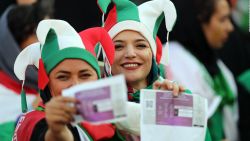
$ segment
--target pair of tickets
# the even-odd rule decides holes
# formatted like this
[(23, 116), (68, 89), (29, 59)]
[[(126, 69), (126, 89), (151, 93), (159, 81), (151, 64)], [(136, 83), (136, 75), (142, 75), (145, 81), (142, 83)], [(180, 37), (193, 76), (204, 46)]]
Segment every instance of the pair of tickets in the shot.
[[(174, 98), (171, 91), (154, 90), (147, 90), (145, 89), (141, 90), (140, 99), (140, 104), (136, 103), (139, 106), (130, 106), (127, 99), (127, 89), (125, 79), (123, 75), (120, 75), (92, 82), (81, 84), (70, 88), (63, 91), (63, 96), (68, 96), (77, 98), (79, 102), (76, 106), (79, 114), (75, 117), (76, 123), (84, 120), (95, 124), (108, 123), (119, 123), (124, 126), (123, 130), (131, 131), (131, 129), (138, 131), (142, 141), (150, 141), (154, 140), (161, 141), (203, 141), (205, 137), (207, 125), (207, 100), (199, 95), (193, 94), (186, 94), (184, 93), (177, 97)], [(139, 112), (139, 116), (133, 116), (136, 114), (129, 111), (135, 111)], [(126, 120), (131, 120), (139, 125), (131, 124)], [(127, 109), (130, 108), (138, 108), (136, 109)], [(140, 129), (133, 129), (138, 128)]]

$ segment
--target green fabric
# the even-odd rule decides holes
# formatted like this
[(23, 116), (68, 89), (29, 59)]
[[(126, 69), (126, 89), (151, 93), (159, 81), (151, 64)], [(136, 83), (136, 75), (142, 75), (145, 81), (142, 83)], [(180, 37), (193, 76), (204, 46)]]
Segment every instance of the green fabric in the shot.
[(216, 93), (217, 94), (221, 96), (222, 98), (222, 103), (220, 104), (225, 105), (232, 105), (235, 101), (235, 96), (229, 85), (225, 79), (225, 78), (222, 72), (220, 70), (220, 73), (214, 76), (214, 89)]
[(159, 72), (161, 77), (166, 78), (165, 74), (166, 70), (165, 69), (165, 65), (161, 64), (157, 65), (159, 66), (159, 71), (161, 72)]
[(235, 101), (235, 97), (233, 93), (221, 71), (220, 72), (220, 73), (214, 76), (214, 89), (216, 93), (222, 97), (222, 101), (221, 101), (220, 105), (212, 116), (208, 121), (208, 126), (210, 130), (213, 141), (219, 141), (225, 138), (224, 132), (223, 117), (223, 109), (224, 105), (233, 105), (233, 104)]
[(192, 91), (188, 89), (185, 89), (184, 92), (188, 94), (192, 94)]
[(127, 20), (132, 20), (140, 22), (139, 18), (139, 14), (137, 6), (132, 2), (128, 0), (114, 0), (112, 1), (116, 4), (117, 18), (117, 22), (119, 22)]
[(13, 120), (12, 122), (8, 122), (1, 124), (0, 125), (0, 140), (3, 141), (11, 141), (12, 139), (12, 137), (14, 133), (15, 126), (15, 122)]
[(59, 47), (56, 32), (55, 34), (55, 30), (51, 29), (50, 30), (46, 38), (46, 40), (42, 50), (42, 58), (47, 74), (49, 74), (53, 68), (65, 59), (80, 59), (85, 61), (94, 68), (97, 73), (99, 79), (101, 76), (101, 72), (98, 63), (97, 59), (89, 52), (83, 48), (75, 47), (69, 47), (59, 50)]
[(26, 98), (26, 94), (24, 90), (22, 88), (21, 95), (21, 104), (22, 112), (25, 113), (28, 111)]
[(206, 132), (205, 141), (212, 141), (211, 135), (209, 129), (207, 127)]
[(94, 68), (97, 73), (99, 79), (101, 75), (101, 74), (99, 66), (96, 58), (89, 52), (83, 49), (75, 47), (69, 47), (71, 48), (66, 48), (59, 51), (54, 54), (53, 53), (53, 57), (47, 58), (44, 61), (44, 63), (47, 73), (51, 73), (49, 72), (57, 65), (65, 59), (70, 59), (68, 58), (75, 59), (80, 59), (85, 61)]
[(78, 124), (79, 126), (84, 132), (88, 137), (88, 139), (91, 141), (95, 141), (93, 139), (85, 129), (85, 128), (80, 125), (82, 124)]
[(159, 17), (158, 17), (154, 26), (153, 35), (153, 36), (156, 41), (156, 35), (157, 37), (158, 30), (161, 24), (163, 19), (164, 19), (164, 15), (163, 11)]
[(208, 128), (210, 129), (211, 137), (213, 140), (214, 141), (220, 141), (225, 138), (224, 136), (223, 121), (222, 109), (220, 107), (213, 115), (210, 119), (209, 117), (208, 124)]
[(249, 69), (245, 71), (241, 74), (239, 76), (237, 79), (238, 82), (249, 92), (250, 92), (250, 69)]
[(44, 111), (45, 109), (43, 107), (39, 106), (35, 109), (38, 111)]
[(106, 13), (107, 11), (108, 6), (111, 2), (111, 0), (97, 0), (97, 2), (99, 6), (103, 13)]
[[(140, 90), (138, 90), (138, 91), (132, 94), (133, 99), (138, 102), (140, 101)], [(153, 89), (153, 85), (150, 85), (145, 88), (143, 89)]]
[(55, 53), (58, 52), (59, 48), (58, 39), (56, 33), (54, 29), (50, 29), (46, 37), (46, 39), (42, 49), (41, 56), (43, 61), (47, 59), (48, 58), (53, 58)]

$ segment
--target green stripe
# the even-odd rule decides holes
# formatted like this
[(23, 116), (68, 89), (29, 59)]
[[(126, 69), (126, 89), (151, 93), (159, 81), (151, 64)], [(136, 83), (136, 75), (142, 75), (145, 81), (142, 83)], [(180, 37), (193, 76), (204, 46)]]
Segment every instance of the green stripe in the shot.
[(45, 109), (43, 107), (39, 106), (35, 109), (38, 111), (45, 111)]
[(210, 130), (212, 140), (217, 141), (222, 141), (220, 140), (224, 139), (225, 135), (224, 137), (223, 121), (223, 119), (222, 110), (220, 106), (213, 115), (213, 116), (209, 118), (208, 123), (208, 127)]
[(26, 94), (24, 90), (22, 88), (21, 95), (21, 104), (22, 112), (25, 113), (28, 111), (27, 105)]
[(59, 46), (57, 37), (56, 33), (54, 29), (50, 29), (46, 37), (46, 39), (44, 45), (42, 49), (42, 55), (41, 53), (42, 59), (42, 60), (46, 60), (46, 59), (51, 57), (53, 58), (55, 53), (59, 51)]
[(157, 19), (154, 27), (153, 36), (156, 41), (156, 38), (158, 31), (159, 28), (163, 19), (164, 19), (164, 13), (162, 12), (161, 14)]
[(250, 92), (250, 69), (247, 70), (240, 74), (238, 78), (237, 79), (237, 80), (241, 85), (245, 87), (248, 92)]
[(107, 11), (107, 9), (109, 5), (111, 2), (111, 0), (98, 0), (97, 2), (103, 13), (106, 13)]
[(12, 122), (8, 122), (1, 124), (0, 125), (0, 140), (3, 141), (11, 141), (12, 139), (12, 138), (14, 131), (15, 127), (15, 123), (13, 120)]
[(117, 18), (118, 21), (116, 22), (119, 22), (127, 20), (132, 20), (140, 22), (139, 18), (139, 14), (137, 6), (132, 2), (128, 0), (114, 0), (112, 1), (116, 4)]
[(95, 141), (93, 139), (83, 126), (81, 126), (80, 122), (78, 125), (84, 132), (88, 137), (88, 139), (91, 141)]
[(101, 74), (100, 69), (98, 65), (97, 59), (89, 52), (81, 48), (75, 47), (70, 47), (61, 50), (54, 53), (53, 52), (53, 56), (49, 57), (44, 60), (43, 59), (46, 70), (46, 72), (49, 74), (52, 69), (61, 62), (65, 59), (80, 59), (85, 61), (94, 68), (97, 73), (99, 79), (101, 76)]
[(209, 129), (207, 128), (206, 130), (205, 141), (212, 141), (212, 140)]

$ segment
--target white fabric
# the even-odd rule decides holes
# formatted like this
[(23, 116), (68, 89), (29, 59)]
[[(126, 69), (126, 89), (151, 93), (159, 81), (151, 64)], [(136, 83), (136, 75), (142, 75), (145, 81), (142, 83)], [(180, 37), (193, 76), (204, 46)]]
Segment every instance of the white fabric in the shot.
[[(169, 79), (172, 79), (178, 82), (186, 88), (190, 89), (193, 92), (199, 94), (204, 97), (208, 99), (208, 103), (209, 119), (213, 115), (215, 111), (218, 107), (220, 103), (222, 98), (216, 94), (212, 87), (213, 83), (212, 78), (209, 76), (207, 71), (203, 65), (190, 53), (180, 44), (177, 42), (170, 42), (169, 49), (170, 53), (169, 68), (171, 75)], [(237, 141), (237, 125), (236, 125), (238, 117), (237, 107), (230, 107), (228, 110), (228, 106), (225, 106), (223, 114), (224, 114), (224, 126), (226, 137), (230, 141)], [(218, 61), (218, 65), (226, 79), (230, 87), (235, 94), (237, 92), (235, 82), (232, 74), (228, 69), (223, 63), (222, 61)]]
[[(22, 114), (21, 105), (21, 96), (15, 92), (11, 90), (0, 84), (0, 104), (1, 108), (0, 113), (0, 124), (11, 121), (16, 121), (19, 115)], [(35, 95), (30, 94), (26, 94), (27, 102), (27, 103), (29, 110), (31, 110), (32, 104), (32, 103), (36, 97)]]
[(120, 130), (122, 130), (132, 134), (137, 135), (139, 136), (140, 134), (140, 122), (141, 116), (140, 112), (141, 105), (137, 103), (131, 102), (127, 102), (127, 107), (128, 111), (126, 120), (121, 121), (116, 123), (116, 127)]
[(153, 37), (153, 32), (152, 34), (149, 30), (143, 23), (135, 21), (130, 20), (126, 20), (126, 21), (119, 22), (112, 27), (108, 32), (111, 38), (113, 39), (116, 35), (122, 31), (127, 30), (131, 30), (139, 32), (140, 34), (146, 38), (150, 45), (153, 52), (153, 55), (156, 56), (156, 43)]
[(19, 80), (25, 80), (25, 75), (26, 69), (28, 65), (32, 65), (34, 64), (38, 69), (39, 65), (39, 60), (41, 56), (40, 45), (41, 44), (37, 42), (30, 45), (24, 49), (20, 53), (17, 57), (14, 64), (14, 70), (15, 74)]
[(80, 141), (91, 141), (87, 135), (83, 130), (84, 129), (80, 129), (82, 128), (80, 127), (76, 124), (75, 126), (78, 132), (80, 137)]
[(59, 35), (58, 38), (59, 48), (62, 49), (69, 47), (74, 47), (85, 48), (82, 41), (80, 36), (79, 35), (72, 26), (68, 23), (62, 20), (54, 20), (50, 19), (48, 20), (44, 20), (39, 23), (37, 29), (36, 33), (39, 41), (43, 46), (44, 44), (48, 33), (51, 28), (55, 30), (56, 34)]
[(138, 7), (139, 11), (139, 15), (141, 22), (145, 24), (152, 33), (154, 32), (156, 22), (160, 15), (164, 12), (165, 20), (165, 24), (168, 32), (169, 30), (169, 33), (172, 29), (175, 23), (177, 16), (175, 7), (173, 3), (169, 0), (153, 0), (144, 3), (139, 6)]

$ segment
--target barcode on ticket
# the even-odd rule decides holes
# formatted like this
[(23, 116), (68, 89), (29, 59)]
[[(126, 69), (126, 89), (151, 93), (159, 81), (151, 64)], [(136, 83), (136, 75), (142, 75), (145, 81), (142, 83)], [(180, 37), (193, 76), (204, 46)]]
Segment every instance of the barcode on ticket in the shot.
[(147, 110), (151, 110), (156, 109), (154, 107), (155, 105), (154, 100), (148, 99), (149, 100), (145, 100), (145, 106)]

